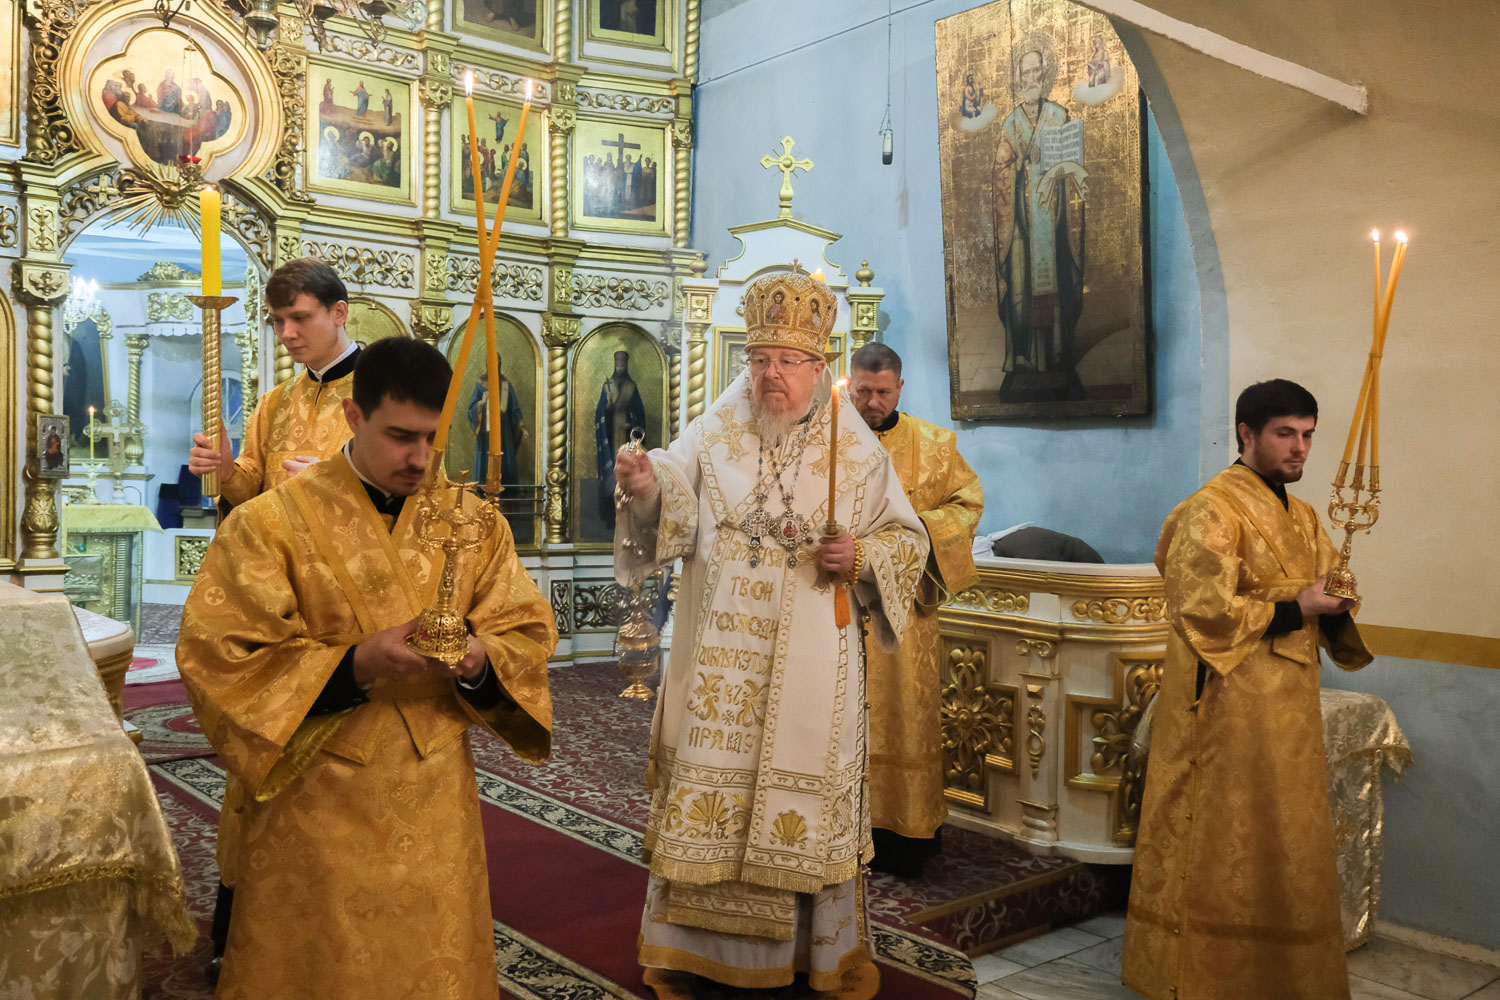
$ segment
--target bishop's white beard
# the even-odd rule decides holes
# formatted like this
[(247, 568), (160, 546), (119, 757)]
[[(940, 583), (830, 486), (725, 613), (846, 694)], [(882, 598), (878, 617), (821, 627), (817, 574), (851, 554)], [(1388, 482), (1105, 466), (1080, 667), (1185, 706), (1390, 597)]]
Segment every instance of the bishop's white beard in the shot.
[(776, 412), (765, 407), (752, 395), (750, 406), (753, 421), (758, 434), (765, 443), (772, 445), (785, 439), (787, 435), (802, 419), (807, 413), (795, 413), (790, 410)]

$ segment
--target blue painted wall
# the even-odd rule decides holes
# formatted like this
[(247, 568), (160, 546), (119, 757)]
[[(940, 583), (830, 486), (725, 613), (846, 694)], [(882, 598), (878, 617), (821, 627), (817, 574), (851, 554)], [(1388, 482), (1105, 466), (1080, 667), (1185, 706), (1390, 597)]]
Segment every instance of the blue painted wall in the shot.
[[(952, 427), (949, 405), (936, 101), (934, 21), (973, 6), (972, 0), (937, 0), (896, 11), (891, 32), (891, 97), (897, 150), (893, 165), (881, 165), (878, 130), (885, 103), (887, 19), (874, 3), (824, 0), (811, 20), (805, 5), (777, 0), (720, 0), (704, 3), (691, 245), (706, 250), (712, 267), (740, 252), (727, 227), (774, 217), (780, 174), (758, 164), (789, 133), (797, 142), (794, 153), (814, 159), (815, 169), (794, 179), (796, 218), (845, 234), (828, 253), (849, 275), (867, 258), (886, 294), (881, 310), (882, 339), (907, 359), (904, 411)], [(981, 533), (1028, 520), (1082, 537), (1111, 562), (1149, 561), (1164, 515), (1200, 484), (1206, 446), (1211, 471), (1224, 463), (1222, 440), (1202, 441), (1204, 381), (1227, 382), (1227, 353), (1205, 376), (1198, 274), (1175, 178), (1153, 119), (1149, 132), (1149, 175), (1155, 388), (1154, 412), (1146, 417), (958, 424), (961, 451), (984, 480), (986, 507)]]

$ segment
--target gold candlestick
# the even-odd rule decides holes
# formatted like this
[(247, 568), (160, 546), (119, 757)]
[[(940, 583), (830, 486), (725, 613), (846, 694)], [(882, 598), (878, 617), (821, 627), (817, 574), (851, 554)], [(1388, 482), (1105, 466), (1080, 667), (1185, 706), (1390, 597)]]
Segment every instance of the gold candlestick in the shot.
[[(189, 301), (202, 310), (202, 360), (203, 372), (201, 410), (203, 433), (213, 448), (217, 449), (222, 434), (221, 391), (221, 311), (239, 300), (235, 296), (212, 295), (188, 295)], [(207, 497), (218, 498), (220, 491), (218, 472), (209, 472), (202, 477), (202, 491)]]
[[(1353, 534), (1358, 531), (1368, 532), (1378, 520), (1380, 510), (1379, 466), (1355, 465), (1352, 480), (1347, 487), (1340, 481), (1335, 481), (1328, 511), (1331, 523), (1346, 532), (1337, 563), (1327, 576), (1324, 592), (1331, 596), (1358, 600), (1357, 581), (1349, 566)], [(1367, 467), (1369, 474), (1369, 485), (1365, 486), (1364, 479)]]
[[(444, 563), (435, 604), (420, 615), (416, 631), (406, 638), (407, 646), (419, 654), (440, 660), (452, 669), (468, 652), (468, 628), (464, 614), (457, 609), (455, 602), (455, 580), (459, 557), (466, 550), (479, 547), (497, 528), (497, 506), (482, 499), (477, 508), (471, 512), (463, 511), (463, 496), (472, 486), (462, 474), (457, 482), (420, 493), (414, 527), (416, 536), (424, 545), (442, 550)], [(452, 507), (442, 508), (440, 494), (452, 490), (454, 497)], [(449, 528), (445, 534), (438, 529), (440, 522)]]

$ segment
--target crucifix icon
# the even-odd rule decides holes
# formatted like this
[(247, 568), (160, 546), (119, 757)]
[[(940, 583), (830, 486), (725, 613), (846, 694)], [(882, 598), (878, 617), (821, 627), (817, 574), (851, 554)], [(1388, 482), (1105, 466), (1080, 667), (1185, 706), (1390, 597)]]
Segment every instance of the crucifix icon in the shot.
[(624, 158), (626, 149), (633, 149), (637, 150), (641, 149), (641, 145), (637, 143), (632, 143), (626, 142), (624, 135), (620, 133), (617, 140), (601, 140), (601, 145), (618, 149), (619, 153), (617, 160), (617, 165), (623, 165)]
[(779, 195), (780, 210), (778, 218), (791, 218), (791, 208), (793, 197), (791, 177), (796, 170), (810, 171), (815, 164), (809, 158), (795, 159), (791, 151), (795, 141), (788, 135), (781, 140), (782, 150), (779, 156), (769, 154), (761, 158), (760, 163), (766, 169), (779, 169), (783, 174)]

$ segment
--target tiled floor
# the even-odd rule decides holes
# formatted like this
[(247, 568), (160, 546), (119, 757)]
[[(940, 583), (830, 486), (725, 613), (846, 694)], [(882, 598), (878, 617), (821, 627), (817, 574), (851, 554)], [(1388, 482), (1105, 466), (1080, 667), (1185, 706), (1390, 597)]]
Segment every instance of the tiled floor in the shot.
[[(1138, 995), (1120, 984), (1119, 976), (1125, 919), (1123, 912), (1102, 916), (1025, 941), (973, 960), (980, 986), (978, 1000), (1139, 1000)], [(1348, 956), (1352, 1000), (1500, 1000), (1500, 966), (1483, 965), (1448, 957), (1377, 937)]]

